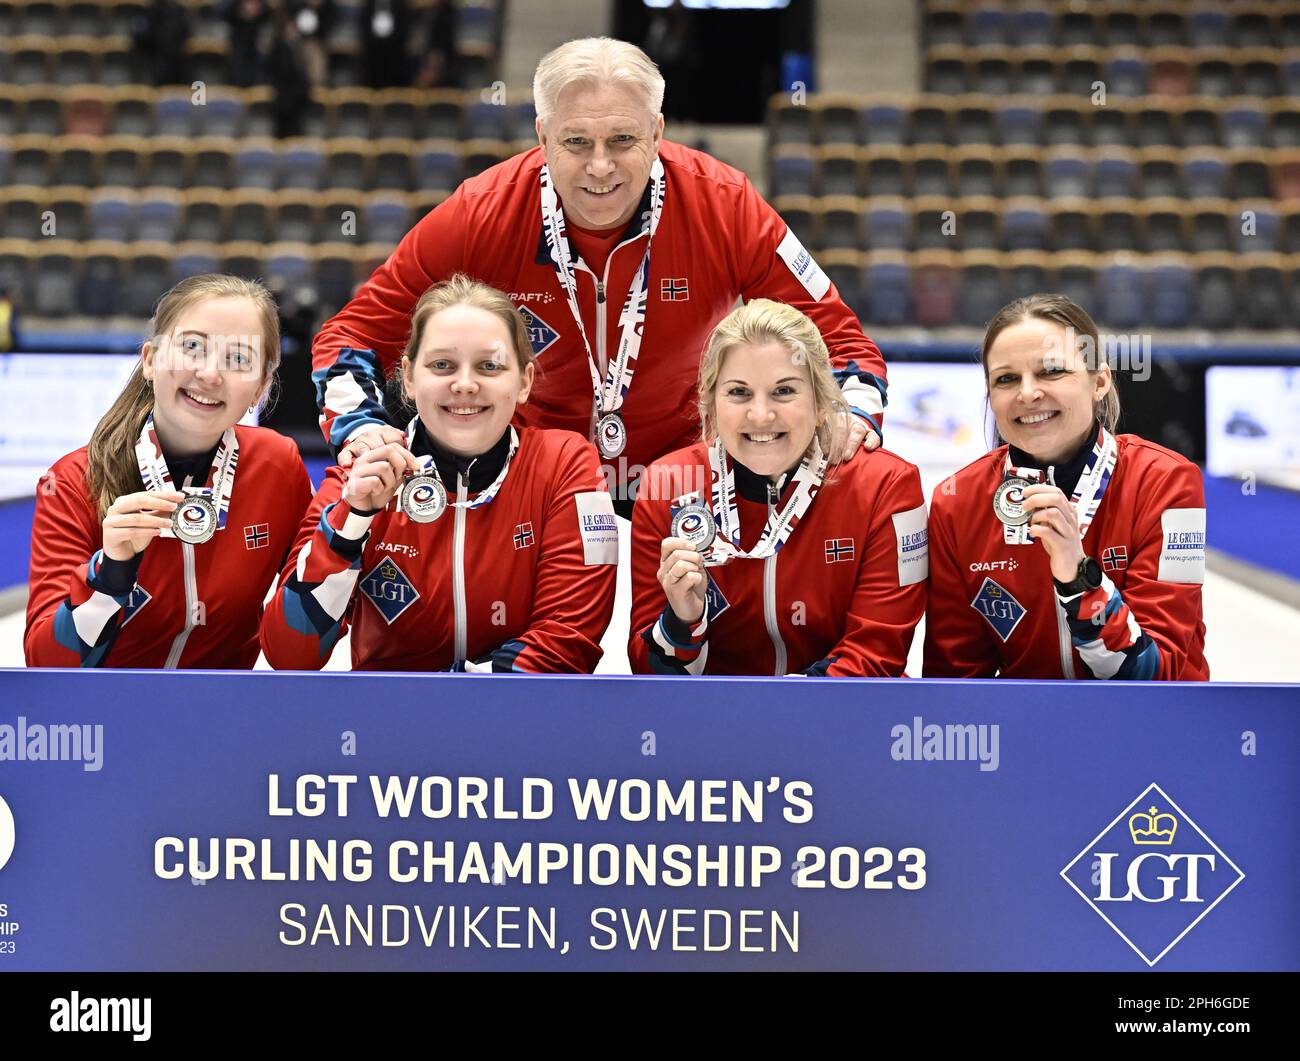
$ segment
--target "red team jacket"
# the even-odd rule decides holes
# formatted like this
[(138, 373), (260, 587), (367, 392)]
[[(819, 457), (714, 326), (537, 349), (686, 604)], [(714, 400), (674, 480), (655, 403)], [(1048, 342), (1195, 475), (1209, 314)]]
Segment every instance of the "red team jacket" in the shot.
[[(860, 452), (833, 470), (782, 549), (767, 559), (738, 559), (706, 570), (710, 578), (705, 616), (690, 628), (672, 613), (657, 577), (661, 548), (682, 491), (675, 487), (687, 478), (707, 495), (711, 479), (706, 446), (702, 443), (664, 457), (651, 468), (633, 509), (632, 570), (633, 601), (629, 653), (633, 673), (786, 675), (795, 671), (813, 675), (900, 676), (926, 600), (926, 522), (924, 500), (917, 468), (888, 451)], [(763, 495), (763, 481), (738, 464), (736, 478), (742, 549), (754, 547), (772, 510)], [(788, 474), (780, 498), (788, 498)]]
[[(709, 332), (738, 300), (766, 297), (795, 306), (815, 321), (830, 350), (847, 402), (879, 430), (885, 385), (884, 360), (822, 270), (743, 174), (705, 154), (665, 141), (658, 152), (665, 169), (665, 201), (652, 250), (643, 343), (622, 415), (629, 435), (620, 475), (700, 437), (696, 401), (699, 363)], [(587, 355), (550, 258), (541, 222), (539, 182), (543, 153), (536, 147), (469, 179), (417, 224), (347, 306), (324, 325), (313, 343), (314, 375), (325, 435), (336, 448), (363, 422), (383, 421), (382, 380), (402, 356), (415, 301), (433, 284), (461, 270), (506, 292), (523, 312), (538, 361), (538, 376), (528, 403), (519, 408), (516, 423), (571, 430), (590, 438), (593, 392)], [(638, 210), (625, 237), (610, 254), (602, 277), (577, 267), (578, 301), (603, 375), (607, 358), (617, 352), (621, 306), (646, 248)]]
[(1059, 604), (1047, 553), (1040, 545), (1005, 545), (1002, 526), (992, 511), (992, 497), (1003, 476), (1005, 445), (963, 468), (934, 490), (930, 512), (930, 594), (924, 652), (925, 677), (1100, 678), (1207, 680), (1201, 594), (1204, 576), (1205, 514), (1203, 483), (1198, 467), (1177, 454), (1133, 435), (1119, 435), (1116, 468), (1083, 543), (1085, 553), (1103, 564), (1103, 587)]
[[(611, 500), (592, 445), (572, 433), (524, 428), (519, 433), (519, 448), (493, 501), (474, 510), (450, 506), (434, 523), (412, 523), (395, 503), (373, 515), (359, 515), (341, 498), (347, 472), (331, 467), (304, 520), (277, 591), (263, 618), (261, 637), (266, 658), (276, 669), (321, 669), (339, 636), (350, 626), (353, 668), (371, 670), (484, 670), (540, 672), (591, 672), (601, 657), (599, 643), (612, 614), (618, 541)], [(473, 498), (481, 487), (443, 477), (450, 502)], [(504, 458), (505, 444), (498, 444), (500, 454), (489, 483)]]
[(74, 667), (250, 669), (258, 658), (258, 626), (262, 603), (278, 572), (311, 496), (311, 484), (294, 442), (270, 430), (237, 425), (238, 460), (226, 524), (209, 542), (189, 546), (174, 538), (155, 538), (141, 554), (134, 585), (108, 584), (105, 579), (126, 565), (103, 564), (102, 524), (86, 486), (87, 451), (84, 447), (60, 459), (42, 480), (36, 496), (30, 570), (30, 591), (24, 647), (28, 666)]

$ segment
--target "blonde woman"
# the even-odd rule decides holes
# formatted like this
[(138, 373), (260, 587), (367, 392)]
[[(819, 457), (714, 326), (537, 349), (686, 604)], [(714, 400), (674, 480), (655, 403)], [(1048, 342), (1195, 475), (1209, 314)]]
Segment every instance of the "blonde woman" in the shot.
[(1081, 307), (1060, 294), (1036, 294), (1008, 304), (990, 321), (981, 351), (989, 402), (1002, 445), (948, 478), (933, 494), (931, 516), (933, 539), (931, 589), (925, 641), (924, 674), (928, 677), (1009, 677), (1034, 679), (1207, 680), (1201, 595), (1205, 561), (1205, 500), (1200, 470), (1184, 457), (1132, 434), (1115, 434), (1121, 405), (1096, 325)]
[(280, 359), (278, 313), (270, 293), (258, 283), (223, 275), (203, 275), (183, 280), (160, 299), (133, 376), (96, 428), (88, 445), (60, 459), (40, 481), (34, 518), (25, 651), (29, 666), (164, 668), (251, 668), (257, 660), (260, 609), (312, 493), (296, 444), (271, 430), (236, 425), (269, 392)]
[(658, 459), (643, 480), (633, 515), (633, 604), (629, 653), (634, 671), (641, 673), (900, 676), (927, 596), (926, 514), (917, 469), (888, 451), (858, 452), (840, 463), (844, 405), (825, 344), (812, 320), (790, 306), (759, 298), (727, 315), (712, 333), (700, 371), (699, 398), (704, 441)]
[(511, 426), (519, 405), (527, 400), (536, 374), (525, 322), (514, 305), (502, 292), (460, 275), (429, 289), (416, 304), (400, 376), (404, 395), (417, 408), (401, 439), (362, 450), (349, 469), (331, 468), (303, 523), (279, 590), (263, 620), (262, 641), (267, 658), (276, 668), (315, 669), (323, 666), (343, 630), (350, 625), (353, 668), (374, 670), (584, 672), (594, 669), (612, 609), (618, 538), (611, 500), (592, 445), (574, 432)]

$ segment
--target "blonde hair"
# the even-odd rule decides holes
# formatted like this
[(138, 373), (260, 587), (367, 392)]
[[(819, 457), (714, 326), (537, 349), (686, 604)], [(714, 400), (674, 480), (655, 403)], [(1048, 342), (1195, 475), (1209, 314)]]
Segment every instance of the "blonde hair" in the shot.
[[(100, 521), (117, 497), (144, 489), (134, 449), (142, 428), (154, 409), (154, 394), (151, 383), (143, 377), (142, 362), (137, 363), (122, 391), (97, 425), (89, 442), (86, 479), (89, 495), (95, 500)], [(259, 314), (263, 341), (262, 378), (266, 397), (280, 362), (280, 334), (278, 308), (269, 290), (260, 282), (223, 274), (202, 274), (181, 280), (160, 298), (147, 328), (145, 344), (156, 351), (159, 341), (170, 335), (183, 311), (208, 298), (247, 298), (253, 302)]]
[(705, 443), (711, 443), (716, 437), (716, 391), (723, 362), (728, 352), (742, 345), (759, 346), (775, 341), (789, 351), (795, 364), (806, 364), (813, 390), (814, 405), (819, 423), (815, 436), (832, 465), (836, 463), (843, 448), (843, 432), (850, 410), (834, 377), (829, 352), (817, 327), (806, 315), (793, 307), (766, 299), (756, 299), (734, 310), (719, 322), (710, 335), (700, 369), (699, 384), (699, 409)]
[[(985, 374), (986, 392), (988, 387), (988, 362), (991, 349), (998, 336), (1009, 327), (1029, 319), (1041, 319), (1071, 330), (1077, 336), (1085, 336), (1091, 341), (1091, 349), (1096, 352), (1096, 363), (1088, 366), (1089, 375), (1095, 375), (1103, 364), (1112, 368), (1111, 385), (1107, 393), (1094, 407), (1094, 419), (1112, 433), (1116, 431), (1121, 411), (1121, 406), (1114, 369), (1109, 363), (1109, 345), (1101, 342), (1097, 326), (1085, 310), (1065, 295), (1056, 293), (1037, 293), (1016, 300), (1003, 307), (988, 323), (981, 351), (981, 363)], [(1003, 443), (1000, 432), (996, 432), (995, 447)]]
[(665, 89), (665, 82), (656, 65), (643, 50), (633, 44), (607, 37), (587, 37), (566, 42), (545, 55), (539, 63), (533, 81), (534, 105), (538, 116), (545, 125), (554, 114), (560, 94), (572, 84), (617, 84), (633, 86), (645, 96), (650, 114), (657, 118), (661, 111)]
[(458, 305), (466, 305), (481, 309), (493, 315), (504, 324), (509, 335), (519, 369), (522, 374), (535, 358), (522, 314), (505, 293), (465, 274), (456, 274), (452, 278), (434, 285), (421, 296), (412, 313), (411, 330), (403, 356), (402, 371), (398, 373), (399, 395), (404, 402), (411, 402), (405, 386), (406, 369), (414, 364), (427, 323), (438, 313)]

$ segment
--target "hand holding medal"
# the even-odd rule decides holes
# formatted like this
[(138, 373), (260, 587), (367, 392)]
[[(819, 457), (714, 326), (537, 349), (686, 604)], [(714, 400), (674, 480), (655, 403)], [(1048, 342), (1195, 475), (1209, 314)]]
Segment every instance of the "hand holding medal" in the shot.
[(187, 496), (175, 490), (156, 490), (131, 493), (117, 498), (108, 509), (102, 524), (104, 554), (113, 560), (127, 561), (143, 551), (162, 531), (173, 527), (173, 514)]
[(353, 509), (373, 512), (385, 508), (401, 490), (406, 476), (417, 476), (422, 471), (419, 462), (403, 444), (392, 442), (374, 449), (365, 450), (353, 461), (342, 496)]
[(661, 563), (657, 576), (670, 606), (677, 617), (687, 623), (696, 623), (705, 612), (707, 577), (705, 573), (703, 552), (694, 542), (684, 537), (665, 538), (661, 545)]
[(1028, 534), (1043, 545), (1050, 558), (1053, 577), (1064, 583), (1074, 579), (1084, 555), (1081, 532), (1075, 507), (1058, 487), (1044, 483), (1028, 486), (1023, 492), (1023, 506), (1028, 523)]

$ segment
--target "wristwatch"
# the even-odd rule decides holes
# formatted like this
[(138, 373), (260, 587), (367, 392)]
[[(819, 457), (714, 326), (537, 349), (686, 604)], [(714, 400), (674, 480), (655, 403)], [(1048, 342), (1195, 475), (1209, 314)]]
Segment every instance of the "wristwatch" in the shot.
[(1067, 583), (1063, 583), (1053, 577), (1054, 584), (1058, 594), (1063, 597), (1072, 597), (1080, 593), (1096, 589), (1101, 586), (1103, 577), (1103, 570), (1098, 560), (1085, 555), (1080, 562), (1074, 579)]

